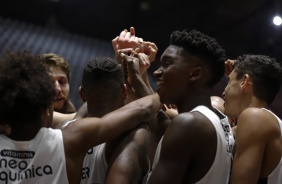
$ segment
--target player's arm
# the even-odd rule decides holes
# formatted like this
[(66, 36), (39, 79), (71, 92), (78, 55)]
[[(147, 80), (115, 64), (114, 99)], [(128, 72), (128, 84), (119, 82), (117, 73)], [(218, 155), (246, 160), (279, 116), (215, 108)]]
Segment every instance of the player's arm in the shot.
[[(73, 151), (74, 146), (79, 153), (81, 149), (86, 151), (90, 148), (107, 141), (111, 140), (115, 138), (124, 132), (132, 129), (136, 127), (140, 123), (148, 121), (150, 117), (154, 115), (160, 107), (159, 96), (155, 94), (140, 99), (132, 102), (106, 115), (101, 118), (84, 118), (76, 121), (70, 124), (62, 129), (64, 140), (65, 142), (69, 142), (64, 146), (70, 146)], [(68, 149), (68, 147), (65, 148)]]
[(76, 114), (77, 113), (74, 113), (66, 114), (54, 111), (53, 113), (53, 117), (52, 128), (58, 129), (56, 128), (61, 128), (61, 125), (66, 121), (73, 119)]
[(149, 130), (148, 125), (143, 124), (138, 127), (125, 137), (123, 137), (121, 141), (117, 143), (117, 148), (116, 148), (112, 157), (109, 162), (107, 174), (106, 179), (106, 184), (118, 183), (129, 184), (135, 183), (139, 183), (143, 176), (149, 171), (148, 152), (150, 138), (150, 134)]
[(265, 148), (269, 139), (273, 136), (271, 132), (267, 126), (265, 126), (269, 120), (265, 114), (267, 112), (263, 110), (255, 108), (249, 108), (242, 112), (238, 119), (237, 131), (236, 138), (236, 148), (235, 157), (233, 163), (231, 178), (232, 184), (249, 184), (256, 183), (260, 177), (261, 169), (263, 158)]
[(182, 183), (187, 169), (191, 163), (194, 156), (198, 151), (200, 143), (196, 141), (201, 139), (198, 137), (206, 138), (209, 136), (203, 136), (200, 130), (202, 129), (195, 121), (195, 117), (189, 113), (185, 113), (185, 117), (183, 114), (176, 116), (169, 125), (164, 135), (159, 161), (158, 162), (153, 170), (148, 182), (150, 184), (172, 184), (170, 183), (178, 184)]

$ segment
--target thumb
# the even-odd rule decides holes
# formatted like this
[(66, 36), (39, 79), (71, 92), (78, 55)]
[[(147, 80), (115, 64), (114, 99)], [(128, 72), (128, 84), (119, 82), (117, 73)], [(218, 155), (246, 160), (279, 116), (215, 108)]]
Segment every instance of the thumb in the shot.
[(112, 40), (112, 46), (115, 52), (118, 50), (118, 42), (117, 42), (119, 38), (118, 36)]
[(157, 49), (156, 51), (153, 47), (149, 46), (148, 49), (149, 54), (149, 58), (150, 62), (151, 62), (155, 60), (155, 55), (156, 57)]

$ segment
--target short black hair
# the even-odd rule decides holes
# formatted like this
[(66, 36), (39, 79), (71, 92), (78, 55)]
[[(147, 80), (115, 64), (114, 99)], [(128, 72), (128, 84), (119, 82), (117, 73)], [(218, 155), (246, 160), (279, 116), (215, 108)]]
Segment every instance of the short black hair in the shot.
[(225, 69), (225, 65), (224, 63), (226, 60), (225, 50), (219, 45), (215, 39), (208, 36), (196, 30), (193, 30), (189, 32), (188, 33), (186, 29), (182, 31), (175, 31), (171, 34), (170, 39), (170, 44), (173, 45), (179, 46), (185, 49), (185, 51), (189, 53), (191, 55), (206, 60), (212, 70), (212, 76), (209, 82), (209, 86), (212, 87), (224, 76)]
[(280, 89), (282, 76), (282, 72), (281, 65), (273, 58), (268, 57), (270, 56), (261, 55), (257, 55), (245, 54), (243, 55), (238, 57), (238, 62), (234, 70), (237, 74), (236, 79), (239, 80), (243, 75), (247, 74), (251, 77), (253, 81), (253, 85), (254, 95), (259, 99), (263, 100), (268, 103), (269, 106), (273, 101), (278, 93)]
[(22, 124), (33, 123), (41, 120), (42, 110), (44, 110), (51, 107), (54, 100), (55, 91), (54, 89), (54, 85), (51, 79), (49, 72), (46, 67), (42, 63), (42, 59), (40, 56), (34, 55), (29, 51), (24, 51), (14, 52), (10, 51), (5, 53), (4, 58), (3, 56), (0, 60), (0, 123), (9, 123), (16, 126)]
[(82, 84), (83, 88), (87, 90), (87, 89), (91, 90), (94, 94), (106, 95), (107, 94), (112, 94), (117, 91), (114, 90), (122, 89), (122, 87), (124, 83), (124, 78), (123, 71), (121, 65), (118, 64), (118, 62), (111, 58), (107, 57), (98, 57), (88, 62), (83, 71)]

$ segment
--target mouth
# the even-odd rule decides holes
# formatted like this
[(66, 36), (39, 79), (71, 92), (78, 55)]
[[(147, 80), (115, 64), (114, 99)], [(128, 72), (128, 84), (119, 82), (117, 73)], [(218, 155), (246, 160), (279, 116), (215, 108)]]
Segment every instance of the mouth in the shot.
[(162, 86), (164, 83), (163, 81), (157, 81), (157, 86), (158, 88)]
[(55, 101), (60, 101), (64, 99), (61, 97), (55, 97)]
[(54, 102), (60, 102), (65, 101), (65, 98), (62, 96), (56, 96), (54, 100)]
[(65, 102), (64, 98), (60, 97), (56, 97), (53, 103), (54, 109), (56, 111), (62, 108), (65, 103)]

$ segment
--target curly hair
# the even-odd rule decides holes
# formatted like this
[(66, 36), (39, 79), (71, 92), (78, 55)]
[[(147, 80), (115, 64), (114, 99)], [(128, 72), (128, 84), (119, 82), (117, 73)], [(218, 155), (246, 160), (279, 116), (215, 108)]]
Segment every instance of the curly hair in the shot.
[(237, 74), (236, 79), (239, 80), (243, 75), (247, 74), (252, 78), (253, 84), (254, 95), (259, 99), (263, 100), (268, 103), (269, 106), (273, 101), (278, 93), (280, 89), (282, 76), (282, 69), (280, 64), (273, 58), (268, 57), (270, 56), (260, 55), (256, 55), (244, 54), (246, 55), (239, 56), (237, 60), (238, 60), (238, 62), (234, 70)]
[(225, 63), (226, 59), (225, 50), (219, 45), (215, 39), (208, 36), (196, 30), (191, 30), (193, 31), (188, 32), (185, 30), (181, 31), (174, 31), (170, 36), (170, 44), (173, 45), (179, 46), (185, 49), (186, 52), (193, 56), (204, 59), (211, 68), (212, 70), (212, 76), (209, 82), (209, 86), (212, 87), (224, 76), (225, 66), (224, 61)]
[(46, 65), (50, 67), (51, 66), (62, 68), (61, 69), (66, 75), (69, 83), (70, 81), (70, 67), (67, 61), (61, 56), (57, 54), (51, 53), (46, 53), (42, 55), (42, 56), (44, 60)]
[(124, 77), (122, 67), (114, 60), (110, 58), (104, 57), (97, 57), (89, 62), (83, 70), (82, 85), (85, 88), (91, 90), (97, 94), (105, 95), (105, 89), (112, 89), (107, 91), (107, 94), (111, 92), (116, 92), (116, 90), (120, 90), (124, 83)]
[(36, 55), (32, 55), (30, 51), (14, 52), (8, 51), (10, 52), (5, 53), (4, 57), (0, 59), (0, 105), (0, 122), (9, 123), (9, 124), (17, 126), (30, 123), (33, 123), (41, 120), (42, 110), (44, 110), (51, 107), (54, 97), (55, 93), (54, 86), (48, 71), (42, 63), (42, 58)]

